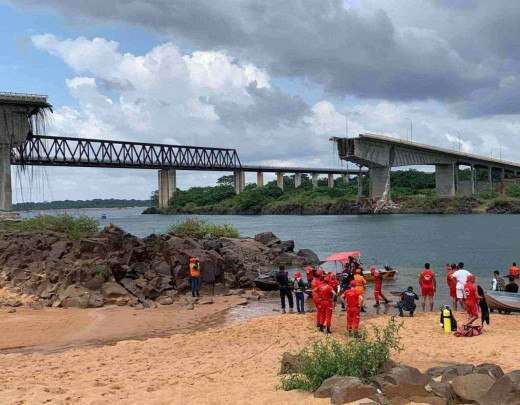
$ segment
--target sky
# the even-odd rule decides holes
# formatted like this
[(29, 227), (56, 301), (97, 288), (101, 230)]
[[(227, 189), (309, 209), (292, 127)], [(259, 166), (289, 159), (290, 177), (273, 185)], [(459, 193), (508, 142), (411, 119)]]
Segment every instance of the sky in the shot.
[[(217, 2), (198, 0), (0, 0), (0, 90), (46, 94), (55, 108), (46, 133), (56, 135), (236, 148), (243, 163), (252, 164), (321, 167), (341, 167), (329, 137), (372, 132), (519, 162), (520, 137), (520, 3), (511, 1), (443, 0), (283, 0), (221, 0)], [(15, 201), (106, 198), (147, 198), (157, 187), (157, 172), (149, 170), (34, 168), (23, 174), (14, 169)], [(177, 186), (183, 189), (197, 185), (212, 185), (222, 173), (202, 172), (178, 172)], [(254, 181), (253, 173), (245, 181)]]

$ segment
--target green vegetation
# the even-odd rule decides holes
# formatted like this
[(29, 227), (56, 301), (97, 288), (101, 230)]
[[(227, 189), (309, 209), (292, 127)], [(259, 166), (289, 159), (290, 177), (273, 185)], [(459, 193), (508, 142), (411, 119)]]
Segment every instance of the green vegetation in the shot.
[(0, 229), (10, 231), (33, 232), (51, 231), (65, 234), (71, 239), (75, 240), (92, 235), (98, 231), (99, 225), (98, 221), (92, 218), (84, 216), (78, 217), (73, 217), (69, 215), (60, 215), (58, 216), (44, 215), (25, 219), (18, 221), (10, 221), (0, 222)]
[(373, 327), (373, 334), (371, 338), (366, 331), (362, 332), (360, 338), (343, 341), (331, 338), (314, 343), (312, 347), (304, 349), (299, 353), (301, 369), (296, 373), (282, 376), (281, 387), (285, 390), (296, 390), (315, 391), (328, 378), (335, 376), (350, 376), (359, 378), (366, 381), (378, 373), (382, 365), (390, 359), (391, 352), (401, 350), (399, 332), (402, 325), (392, 317), (384, 328)]
[(209, 223), (206, 221), (195, 219), (188, 219), (181, 223), (173, 225), (170, 229), (170, 232), (180, 237), (189, 237), (199, 239), (216, 239), (224, 237), (233, 238), (239, 238), (239, 231), (231, 225), (227, 224), (218, 225)]
[(111, 208), (134, 207), (146, 207), (151, 206), (151, 200), (140, 200), (132, 199), (128, 200), (124, 199), (94, 199), (92, 200), (65, 200), (46, 202), (31, 202), (14, 204), (13, 208), (18, 211), (33, 210), (71, 209), (90, 208)]

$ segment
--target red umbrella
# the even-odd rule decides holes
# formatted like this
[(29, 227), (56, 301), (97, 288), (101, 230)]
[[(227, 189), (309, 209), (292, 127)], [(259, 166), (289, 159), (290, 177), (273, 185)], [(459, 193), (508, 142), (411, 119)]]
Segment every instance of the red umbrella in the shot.
[(342, 263), (343, 263), (347, 262), (349, 257), (353, 257), (359, 259), (361, 254), (361, 252), (357, 251), (351, 251), (347, 252), (342, 252), (334, 253), (323, 260), (326, 262), (333, 262), (338, 261)]

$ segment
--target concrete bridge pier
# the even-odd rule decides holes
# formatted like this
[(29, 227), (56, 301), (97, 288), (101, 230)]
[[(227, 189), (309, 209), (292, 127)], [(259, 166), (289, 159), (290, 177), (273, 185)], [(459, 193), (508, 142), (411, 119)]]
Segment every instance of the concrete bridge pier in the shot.
[(333, 174), (328, 174), (327, 180), (327, 184), (329, 188), (333, 188), (334, 186), (334, 178)]
[(0, 144), (0, 215), (2, 211), (12, 211), (12, 198), (11, 177), (10, 146), (6, 144)]
[[(369, 169), (370, 183), (370, 198), (376, 200), (382, 199), (385, 194), (386, 188), (387, 190), (387, 185), (390, 181), (390, 172), (389, 167), (372, 167)], [(386, 198), (390, 199), (389, 192)]]
[(294, 181), (295, 187), (296, 188), (302, 187), (301, 186), (302, 180), (302, 176), (301, 173), (295, 173)]
[(264, 186), (264, 177), (263, 172), (259, 172), (261, 171), (257, 172), (257, 187), (259, 187), (259, 188)]
[(236, 170), (238, 171), (234, 171), (234, 178), (233, 176), (234, 182), (235, 192), (236, 194), (240, 194), (244, 190), (245, 184), (245, 172), (240, 170)]
[(455, 196), (456, 192), (456, 171), (457, 167), (456, 164), (437, 164), (435, 173), (436, 191), (438, 197), (451, 197)]
[(158, 171), (158, 188), (159, 192), (158, 199), (158, 204), (160, 209), (165, 209), (169, 207), (169, 202), (174, 196), (176, 189), (176, 170), (172, 169), (162, 169)]
[(476, 194), (476, 167), (473, 165), (471, 165), (470, 168), (470, 172), (471, 190), (471, 194), (474, 195)]
[(312, 176), (312, 184), (313, 188), (317, 188), (318, 186), (318, 175), (317, 173), (313, 173)]
[(357, 199), (359, 202), (363, 196), (363, 176), (362, 174), (358, 174), (357, 179)]
[(283, 192), (284, 188), (284, 177), (283, 179), (284, 173), (282, 172), (278, 172), (276, 173), (277, 181), (277, 185)]

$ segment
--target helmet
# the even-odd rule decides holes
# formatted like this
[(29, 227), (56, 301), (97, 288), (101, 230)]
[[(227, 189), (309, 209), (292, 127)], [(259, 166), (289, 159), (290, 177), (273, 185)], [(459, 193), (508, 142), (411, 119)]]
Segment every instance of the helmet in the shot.
[(373, 274), (376, 272), (376, 268), (375, 266), (371, 266), (370, 269), (370, 273)]
[(322, 277), (323, 275), (323, 271), (319, 269), (316, 271), (316, 276), (318, 277)]
[(301, 276), (301, 272), (295, 272), (294, 276), (298, 278), (302, 277)]

